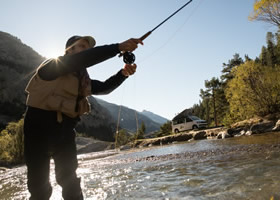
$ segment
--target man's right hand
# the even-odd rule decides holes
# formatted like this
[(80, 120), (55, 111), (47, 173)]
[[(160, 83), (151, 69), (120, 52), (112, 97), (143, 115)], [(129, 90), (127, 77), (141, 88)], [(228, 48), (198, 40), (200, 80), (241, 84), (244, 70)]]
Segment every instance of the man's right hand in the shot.
[(121, 52), (125, 52), (127, 51), (131, 52), (135, 50), (138, 46), (138, 44), (144, 45), (143, 44), (142, 40), (133, 38), (130, 39), (125, 41), (121, 43), (119, 43), (119, 49)]

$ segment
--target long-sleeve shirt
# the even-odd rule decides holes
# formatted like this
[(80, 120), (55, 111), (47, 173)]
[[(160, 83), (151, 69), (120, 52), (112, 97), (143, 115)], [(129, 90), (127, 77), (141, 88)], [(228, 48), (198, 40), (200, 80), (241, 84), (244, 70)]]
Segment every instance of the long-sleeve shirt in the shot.
[[(106, 45), (88, 49), (84, 51), (74, 54), (69, 55), (67, 54), (56, 59), (51, 59), (44, 62), (40, 67), (38, 71), (39, 76), (44, 80), (50, 81), (55, 79), (60, 76), (86, 69), (91, 66), (99, 63), (113, 57), (119, 53), (118, 44), (113, 44), (111, 45)], [(119, 86), (126, 78), (121, 72), (121, 69), (119, 72), (104, 81), (95, 80), (91, 80), (91, 90), (92, 94), (98, 95), (107, 94), (111, 92)]]

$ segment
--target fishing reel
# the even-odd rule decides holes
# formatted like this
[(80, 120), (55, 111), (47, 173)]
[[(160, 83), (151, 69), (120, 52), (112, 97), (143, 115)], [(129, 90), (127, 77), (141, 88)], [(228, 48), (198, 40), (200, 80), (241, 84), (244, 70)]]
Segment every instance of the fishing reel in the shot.
[(124, 63), (129, 64), (133, 64), (134, 63), (136, 58), (134, 54), (131, 52), (125, 52), (122, 54), (120, 55), (124, 57), (123, 58)]

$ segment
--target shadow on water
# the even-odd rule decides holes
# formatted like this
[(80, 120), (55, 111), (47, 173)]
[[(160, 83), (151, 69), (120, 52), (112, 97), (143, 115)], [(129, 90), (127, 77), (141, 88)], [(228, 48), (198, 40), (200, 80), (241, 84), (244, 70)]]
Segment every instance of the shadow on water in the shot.
[[(274, 195), (275, 199), (280, 198), (280, 133), (271, 133), (267, 134), (230, 138), (223, 140), (205, 140), (174, 144), (164, 146), (139, 149), (135, 149), (123, 152), (109, 151), (82, 155), (79, 160), (80, 166), (77, 172), (82, 178), (83, 191), (86, 199), (193, 199), (233, 200), (254, 199), (258, 200), (269, 199)], [(26, 171), (25, 167), (20, 167), (0, 173), (0, 193), (1, 199), (24, 199), (29, 196), (26, 187)], [(51, 200), (61, 199), (61, 188), (56, 184), (52, 164), (51, 180), (54, 190)]]

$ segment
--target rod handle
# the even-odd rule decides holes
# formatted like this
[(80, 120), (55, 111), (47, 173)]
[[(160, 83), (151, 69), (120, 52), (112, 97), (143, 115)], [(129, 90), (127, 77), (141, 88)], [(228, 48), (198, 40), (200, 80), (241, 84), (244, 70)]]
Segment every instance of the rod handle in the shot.
[(139, 38), (141, 41), (142, 41), (148, 37), (152, 32), (153, 31), (150, 31), (148, 32)]

